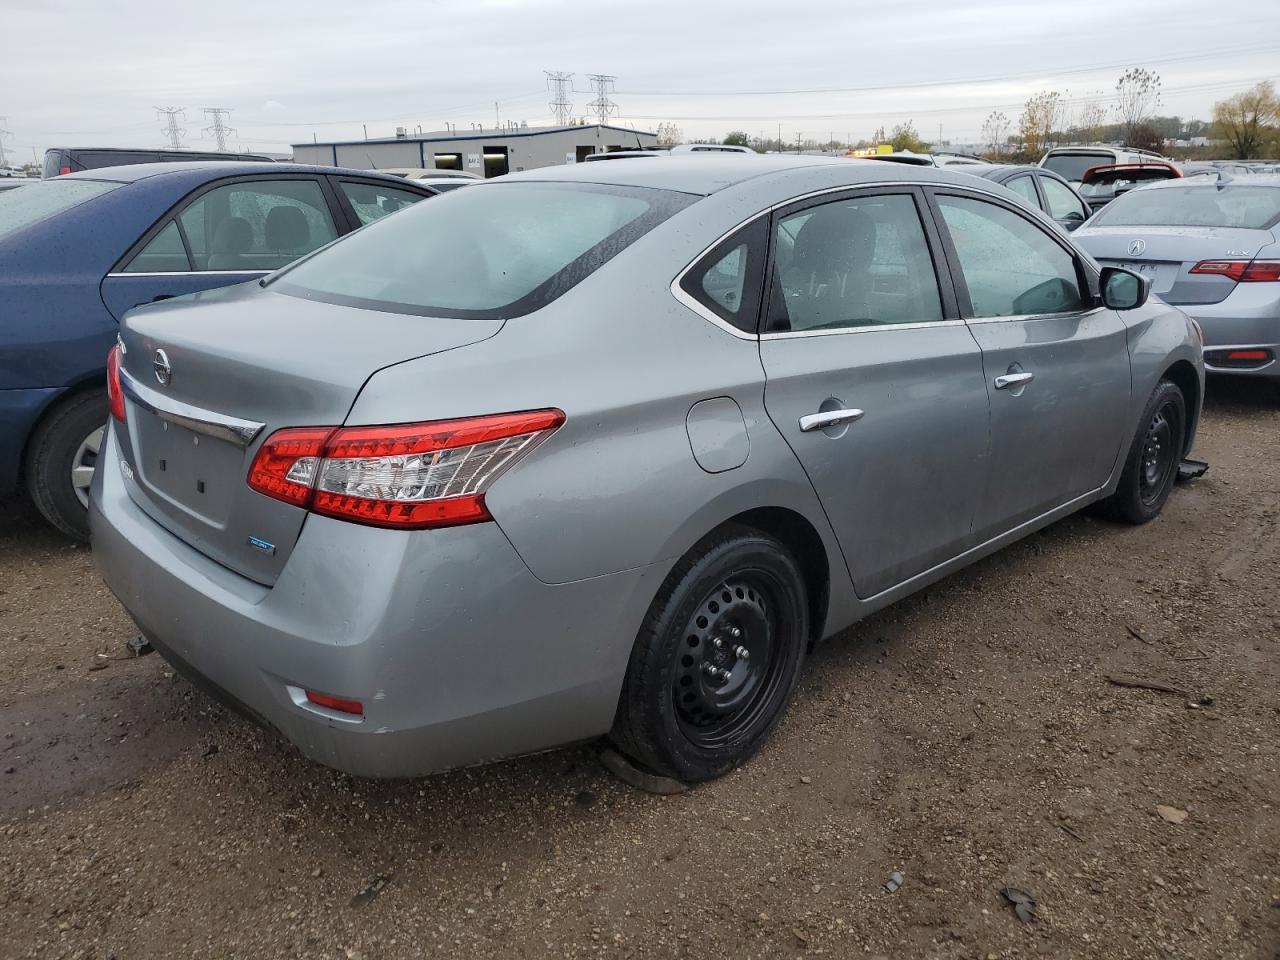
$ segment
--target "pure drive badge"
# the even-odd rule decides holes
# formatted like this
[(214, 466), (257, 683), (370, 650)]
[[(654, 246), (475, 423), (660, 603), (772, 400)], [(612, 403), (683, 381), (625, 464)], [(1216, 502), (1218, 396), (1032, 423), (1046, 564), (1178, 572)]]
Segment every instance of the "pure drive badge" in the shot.
[(274, 544), (254, 536), (249, 536), (247, 539), (248, 544), (256, 549), (261, 551), (269, 555), (274, 555), (276, 549)]

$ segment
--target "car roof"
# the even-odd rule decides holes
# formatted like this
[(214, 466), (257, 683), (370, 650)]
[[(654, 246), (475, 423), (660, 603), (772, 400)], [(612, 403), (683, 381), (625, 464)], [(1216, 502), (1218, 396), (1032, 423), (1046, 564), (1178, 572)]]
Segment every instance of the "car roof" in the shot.
[(1011, 164), (981, 163), (983, 164), (955, 165), (958, 171), (990, 179), (995, 179), (1002, 175), (1012, 176), (1023, 173), (1028, 173), (1040, 175), (1052, 172), (1033, 164)]
[(305, 174), (361, 175), (406, 182), (404, 178), (373, 171), (337, 167), (263, 161), (182, 161), (137, 164), (105, 167), (63, 175), (55, 179), (94, 180), (127, 183), (168, 175), (188, 175), (191, 179), (210, 178), (220, 174), (243, 175), (288, 173)]
[(629, 187), (647, 187), (700, 195), (707, 195), (754, 178), (791, 171), (842, 165), (848, 170), (847, 182), (854, 184), (909, 180), (957, 183), (972, 182), (969, 178), (937, 168), (880, 162), (844, 157), (821, 157), (773, 154), (768, 155), (722, 154), (716, 153), (697, 156), (673, 156), (658, 164), (618, 162), (562, 165), (505, 175), (503, 181), (572, 181)]

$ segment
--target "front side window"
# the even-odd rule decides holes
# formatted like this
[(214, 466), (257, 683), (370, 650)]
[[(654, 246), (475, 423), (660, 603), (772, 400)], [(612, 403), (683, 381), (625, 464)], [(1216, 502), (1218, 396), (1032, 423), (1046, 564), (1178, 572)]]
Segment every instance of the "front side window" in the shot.
[(362, 225), (367, 224), (413, 204), (425, 198), (424, 195), (383, 185), (364, 182), (342, 181), (340, 187), (355, 211)]
[(1043, 177), (1041, 181), (1047, 200), (1051, 217), (1056, 220), (1074, 220), (1082, 222), (1087, 218), (1087, 211), (1083, 202), (1076, 193), (1067, 186), (1058, 181), (1048, 177)]
[(771, 297), (769, 331), (808, 331), (938, 321), (943, 317), (935, 270), (914, 199), (905, 193), (838, 200), (807, 208), (777, 221), (774, 240), (774, 293)]
[(1023, 175), (1015, 178), (1007, 183), (1008, 188), (1017, 194), (1033, 208), (1039, 209), (1040, 205), (1032, 177), (1028, 175)]
[(267, 271), (277, 269), (335, 239), (337, 232), (319, 183), (313, 180), (238, 181), (212, 189), (196, 198), (178, 217), (190, 247), (194, 270), (203, 271)]
[(170, 220), (124, 268), (126, 273), (185, 272), (191, 269), (178, 227), (174, 220)]
[(1085, 301), (1080, 291), (1078, 272), (1074, 258), (1047, 233), (1034, 223), (1006, 208), (981, 200), (943, 195), (937, 200), (958, 256), (964, 281), (969, 293), (974, 317), (1001, 317), (1066, 312), (1082, 309)]
[(498, 182), (482, 188), (455, 191), (376, 223), (290, 268), (271, 282), (271, 288), (290, 295), (366, 308), (427, 316), (474, 318), (507, 318), (532, 312), (558, 298), (671, 215), (696, 200), (694, 196), (662, 190), (572, 183)]

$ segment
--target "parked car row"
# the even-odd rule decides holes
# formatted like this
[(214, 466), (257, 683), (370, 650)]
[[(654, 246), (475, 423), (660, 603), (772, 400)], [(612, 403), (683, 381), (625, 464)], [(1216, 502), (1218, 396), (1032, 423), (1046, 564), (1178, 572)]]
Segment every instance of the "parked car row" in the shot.
[[(1204, 387), (1200, 337), (1181, 310), (1149, 297), (1152, 280), (1120, 266), (1099, 267), (1063, 230), (997, 183), (942, 169), (787, 156), (719, 157), (542, 168), (450, 193), (342, 238), (255, 282), (146, 305), (124, 312), (108, 366), (109, 420), (89, 495), (95, 557), (105, 578), (145, 635), (176, 668), (287, 736), (309, 757), (360, 775), (408, 776), (605, 735), (643, 768), (689, 781), (707, 780), (744, 761), (767, 738), (790, 701), (810, 643), (1057, 519), (1095, 502), (1125, 522), (1144, 523), (1160, 513), (1195, 434)], [(191, 257), (182, 201), (172, 201), (108, 273), (120, 275), (174, 223), (183, 256)], [(60, 185), (93, 192), (99, 215), (124, 216), (123, 191), (81, 178)], [(312, 177), (352, 227), (359, 204), (342, 202), (349, 171)]]
[(68, 536), (87, 538), (88, 488), (98, 461), (107, 414), (106, 356), (126, 312), (133, 307), (258, 278), (360, 226), (438, 192), (428, 185), (366, 171), (278, 164), (223, 161), (134, 165), (63, 175), (0, 194), (0, 398), (0, 495), (24, 488), (45, 517)]

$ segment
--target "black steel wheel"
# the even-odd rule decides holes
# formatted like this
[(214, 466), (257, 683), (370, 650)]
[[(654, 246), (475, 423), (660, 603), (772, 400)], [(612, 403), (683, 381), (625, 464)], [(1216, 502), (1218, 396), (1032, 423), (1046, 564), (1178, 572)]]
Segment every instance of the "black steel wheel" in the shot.
[(705, 780), (722, 774), (748, 758), (773, 729), (789, 702), (808, 641), (806, 586), (797, 563), (780, 541), (754, 530), (733, 529), (708, 537), (675, 566), (651, 607), (632, 653), (612, 737), (621, 749), (649, 769), (687, 781)]
[(1159, 515), (1175, 484), (1179, 465), (1184, 455), (1187, 417), (1185, 398), (1178, 386), (1169, 381), (1160, 381), (1145, 408), (1127, 458), (1116, 492), (1102, 504), (1104, 512), (1115, 519), (1134, 524), (1146, 523)]

